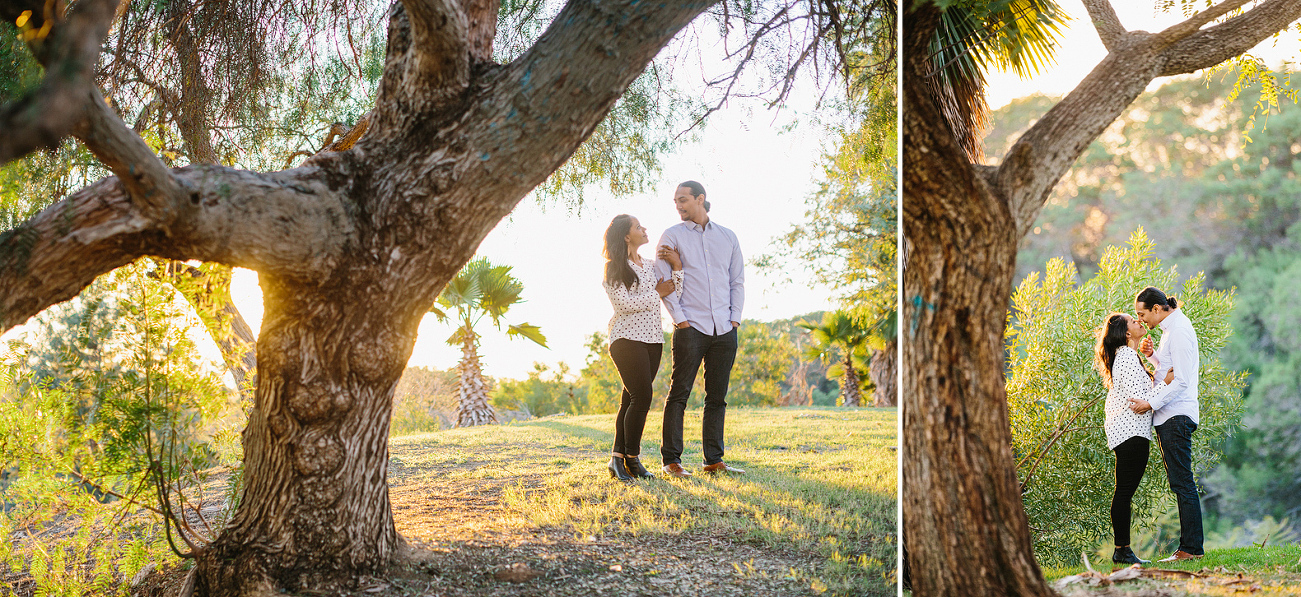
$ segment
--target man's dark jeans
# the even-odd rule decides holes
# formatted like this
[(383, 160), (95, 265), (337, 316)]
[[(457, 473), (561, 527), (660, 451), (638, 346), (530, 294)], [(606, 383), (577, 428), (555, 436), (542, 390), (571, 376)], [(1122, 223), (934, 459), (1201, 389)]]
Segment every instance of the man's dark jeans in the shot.
[(672, 340), (672, 356), (673, 360), (670, 390), (665, 404), (661, 455), (664, 464), (680, 464), (683, 450), (683, 420), (687, 402), (700, 366), (703, 360), (705, 393), (702, 427), (702, 448), (705, 465), (716, 464), (724, 459), (724, 425), (726, 404), (725, 399), (737, 348), (737, 329), (716, 336), (706, 334), (689, 326), (674, 330)]
[(1170, 488), (1176, 496), (1180, 521), (1180, 550), (1193, 555), (1204, 554), (1202, 519), (1198, 492), (1192, 469), (1192, 435), (1198, 426), (1188, 416), (1178, 415), (1155, 427), (1159, 440)]

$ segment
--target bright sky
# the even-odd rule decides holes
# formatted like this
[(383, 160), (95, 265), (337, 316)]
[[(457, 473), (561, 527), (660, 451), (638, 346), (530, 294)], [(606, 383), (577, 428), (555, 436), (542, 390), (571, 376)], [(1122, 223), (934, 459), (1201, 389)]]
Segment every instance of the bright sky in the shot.
[[(1013, 73), (993, 72), (988, 75), (987, 99), (991, 109), (1001, 108), (1014, 99), (1038, 93), (1050, 95), (1065, 95), (1077, 85), (1107, 54), (1091, 23), (1081, 0), (1059, 0), (1059, 4), (1073, 19), (1064, 33), (1057, 55), (1057, 64), (1029, 80), (1023, 80)], [(1112, 0), (1112, 4), (1123, 26), (1128, 30), (1158, 31), (1184, 20), (1181, 12), (1158, 12), (1158, 2), (1147, 0)], [(1295, 32), (1276, 40), (1271, 37), (1250, 52), (1275, 68), (1283, 61), (1296, 62), (1301, 56), (1301, 46)], [(1167, 79), (1157, 79), (1153, 84), (1153, 88), (1162, 84)]]
[[(603, 269), (602, 236), (612, 216), (622, 213), (634, 215), (647, 227), (653, 245), (665, 228), (680, 222), (671, 199), (678, 182), (695, 179), (704, 185), (711, 203), (711, 218), (736, 232), (747, 260), (770, 250), (769, 243), (804, 215), (804, 200), (816, 187), (817, 161), (823, 150), (814, 126), (802, 126), (788, 132), (778, 132), (800, 109), (812, 110), (811, 98), (794, 98), (794, 107), (777, 114), (759, 108), (750, 113), (738, 104), (713, 115), (699, 142), (688, 145), (666, 159), (663, 175), (652, 192), (620, 200), (592, 193), (578, 216), (569, 213), (563, 204), (540, 208), (530, 195), (486, 237), (478, 252), (493, 262), (513, 266), (513, 274), (523, 282), (525, 302), (510, 309), (506, 321), (539, 325), (548, 340), (549, 350), (524, 339), (509, 340), (485, 319), (482, 324), (481, 359), (487, 375), (523, 379), (538, 361), (554, 366), (561, 361), (567, 362), (576, 374), (587, 358), (586, 340), (593, 332), (604, 331), (613, 312), (600, 283)], [(745, 318), (761, 320), (782, 319), (832, 307), (832, 290), (814, 285), (808, 276), (796, 271), (792, 285), (747, 266)], [(424, 320), (410, 365), (444, 369), (456, 366), (460, 351), (444, 343), (454, 329), (429, 315)], [(238, 306), (255, 331), (260, 327), (262, 304), (255, 271), (237, 270), (232, 289)], [(643, 257), (654, 257), (650, 245), (641, 248)]]

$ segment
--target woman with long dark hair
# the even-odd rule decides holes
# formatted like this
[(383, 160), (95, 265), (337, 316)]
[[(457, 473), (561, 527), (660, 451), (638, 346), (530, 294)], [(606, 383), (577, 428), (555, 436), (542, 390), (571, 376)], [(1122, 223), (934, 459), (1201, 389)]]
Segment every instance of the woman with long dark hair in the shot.
[(1152, 433), (1152, 411), (1140, 415), (1130, 409), (1130, 399), (1148, 400), (1157, 389), (1152, 374), (1144, 367), (1137, 351), (1148, 330), (1142, 323), (1126, 314), (1117, 312), (1107, 316), (1098, 332), (1095, 353), (1095, 365), (1109, 390), (1105, 405), (1105, 430), (1108, 446), (1116, 454), (1115, 485), (1110, 511), (1115, 547), (1112, 558), (1114, 563), (1133, 564), (1146, 564), (1151, 562), (1139, 558), (1130, 547), (1130, 531), (1133, 497), (1147, 467)]
[(604, 235), (604, 253), (607, 259), (603, 285), (616, 312), (609, 324), (609, 350), (624, 387), (616, 420), (615, 438), (609, 467), (610, 476), (624, 482), (654, 477), (639, 461), (641, 437), (652, 397), (652, 385), (659, 367), (663, 340), (660, 299), (674, 292), (680, 292), (684, 275), (680, 258), (676, 250), (670, 249), (661, 252), (672, 269), (672, 280), (657, 281), (652, 259), (643, 259), (637, 250), (649, 241), (646, 229), (632, 216), (622, 214), (613, 218)]

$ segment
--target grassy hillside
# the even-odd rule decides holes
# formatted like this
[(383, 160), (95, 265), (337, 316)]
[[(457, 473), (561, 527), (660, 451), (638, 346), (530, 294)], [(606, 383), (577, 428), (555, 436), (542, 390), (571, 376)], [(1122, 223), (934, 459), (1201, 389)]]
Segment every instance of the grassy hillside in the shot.
[[(657, 479), (628, 486), (610, 480), (605, 469), (612, 439), (613, 415), (563, 416), (497, 426), (452, 430), (393, 439), (390, 475), (399, 530), (418, 543), (453, 548), (488, 537), (500, 541), (532, 532), (565, 539), (558, 541), (607, 546), (603, 568), (563, 570), (539, 550), (529, 565), (543, 573), (539, 581), (565, 576), (565, 584), (592, 581), (591, 594), (602, 594), (602, 577), (617, 573), (625, 584), (633, 574), (642, 589), (685, 594), (711, 594), (710, 585), (779, 594), (894, 595), (896, 551), (896, 409), (773, 408), (758, 409), (732, 408), (727, 419), (727, 462), (749, 471), (744, 476), (698, 475), (688, 480)], [(698, 469), (700, 460), (700, 411), (687, 412), (685, 465)], [(660, 429), (658, 413), (652, 413), (643, 442), (643, 462), (657, 472)], [(427, 512), (430, 487), (445, 497), (481, 505), (450, 512)], [(701, 583), (691, 579), (691, 570), (712, 570)]]

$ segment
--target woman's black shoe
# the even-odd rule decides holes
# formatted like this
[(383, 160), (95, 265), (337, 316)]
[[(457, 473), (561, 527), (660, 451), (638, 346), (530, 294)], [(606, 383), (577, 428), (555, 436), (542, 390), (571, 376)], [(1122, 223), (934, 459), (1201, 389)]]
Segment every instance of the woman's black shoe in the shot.
[(631, 476), (645, 479), (654, 478), (654, 474), (649, 472), (640, 462), (638, 457), (625, 457), (624, 459), (625, 469)]
[(1113, 563), (1126, 564), (1136, 564), (1145, 565), (1150, 564), (1150, 560), (1142, 560), (1135, 554), (1129, 546), (1117, 547), (1113, 553), (1112, 559)]
[(625, 466), (623, 457), (613, 456), (608, 467), (611, 478), (615, 478), (622, 482), (629, 483), (634, 482), (634, 477), (630, 474)]

